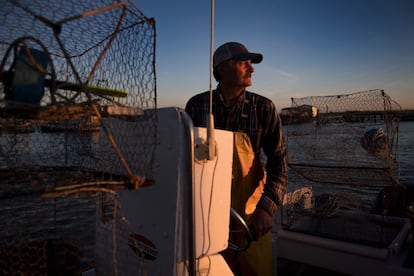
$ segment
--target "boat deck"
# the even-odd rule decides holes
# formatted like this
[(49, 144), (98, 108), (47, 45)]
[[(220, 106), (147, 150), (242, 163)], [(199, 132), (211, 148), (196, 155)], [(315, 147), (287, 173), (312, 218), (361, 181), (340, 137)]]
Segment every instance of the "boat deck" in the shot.
[[(320, 267), (313, 265), (308, 264), (279, 257), (277, 260), (277, 275), (282, 276), (289, 276), (298, 275), (307, 276), (320, 275), (318, 276), (326, 275), (333, 276), (350, 275), (350, 274), (338, 272), (331, 269)], [(405, 248), (405, 257), (402, 264), (401, 269), (401, 274), (396, 275), (414, 275), (414, 245), (412, 241), (412, 235), (407, 244), (407, 248)]]
[(393, 241), (389, 245), (384, 247), (347, 242), (281, 229), (277, 229), (276, 235), (277, 257), (277, 275), (365, 275), (368, 273), (375, 273), (375, 275), (414, 275), (414, 251), (413, 232), (410, 228), (410, 224), (406, 222), (401, 231)]

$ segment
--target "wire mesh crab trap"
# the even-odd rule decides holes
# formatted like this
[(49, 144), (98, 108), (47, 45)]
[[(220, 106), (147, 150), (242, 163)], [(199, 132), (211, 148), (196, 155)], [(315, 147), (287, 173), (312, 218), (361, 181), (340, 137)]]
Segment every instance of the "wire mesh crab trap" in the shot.
[[(0, 246), (0, 270), (2, 274), (10, 272), (32, 273), (37, 275), (69, 272), (77, 274), (95, 266), (97, 253), (107, 253), (110, 274), (116, 274), (119, 263), (117, 256), (122, 247), (117, 245), (119, 239), (124, 239), (128, 245), (130, 229), (122, 216), (115, 190), (122, 189), (136, 189), (152, 182), (156, 128), (155, 22), (152, 18), (147, 18), (131, 1), (42, 1), (8, 0), (2, 2), (0, 13), (0, 184), (1, 215)], [(97, 249), (95, 236), (98, 231), (103, 238), (103, 228), (113, 233), (118, 229), (121, 234), (104, 243), (106, 248)]]
[(377, 246), (387, 246), (399, 231), (403, 222), (395, 216), (402, 213), (404, 189), (399, 183), (398, 138), (398, 130), (401, 107), (382, 90), (372, 90), (349, 94), (329, 96), (316, 96), (301, 98), (292, 98), (292, 107), (281, 111), (286, 125), (289, 156), (289, 167), (290, 187), (297, 190), (288, 194), (287, 203), (284, 207), (283, 225), (287, 229), (328, 238)]

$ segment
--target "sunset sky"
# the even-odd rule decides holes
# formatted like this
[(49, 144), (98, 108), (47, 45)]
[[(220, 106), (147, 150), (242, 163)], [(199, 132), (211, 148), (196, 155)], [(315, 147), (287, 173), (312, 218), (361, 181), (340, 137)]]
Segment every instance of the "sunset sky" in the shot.
[[(298, 97), (345, 94), (373, 89), (382, 89), (405, 109), (414, 109), (414, 1), (410, 0), (259, 0), (255, 1), (241, 0), (215, 0), (214, 48), (228, 41), (237, 41), (243, 43), (250, 51), (263, 53), (264, 58), (263, 62), (254, 66), (253, 85), (247, 89), (273, 99), (278, 109), (291, 106), (291, 97)], [(185, 103), (193, 94), (209, 90), (209, 81), (211, 4), (211, 0), (134, 0), (135, 5), (147, 16), (155, 18), (157, 31), (156, 65), (159, 107), (170, 106), (184, 107)], [(217, 84), (213, 80), (213, 88)]]

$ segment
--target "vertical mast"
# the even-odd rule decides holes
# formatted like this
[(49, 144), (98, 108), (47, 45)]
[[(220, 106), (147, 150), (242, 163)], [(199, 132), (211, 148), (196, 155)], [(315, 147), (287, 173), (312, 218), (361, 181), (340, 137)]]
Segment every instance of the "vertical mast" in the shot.
[(209, 160), (213, 160), (216, 156), (216, 145), (214, 137), (214, 119), (212, 107), (213, 99), (213, 90), (212, 86), (213, 76), (213, 62), (214, 40), (214, 0), (211, 0), (211, 24), (210, 47), (210, 95), (209, 110), (207, 130), (208, 157), (207, 159)]

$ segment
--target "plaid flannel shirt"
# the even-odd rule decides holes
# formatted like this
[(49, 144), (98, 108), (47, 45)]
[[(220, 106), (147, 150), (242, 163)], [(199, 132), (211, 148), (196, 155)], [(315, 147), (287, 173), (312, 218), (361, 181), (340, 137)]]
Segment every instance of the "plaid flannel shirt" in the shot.
[[(267, 177), (263, 194), (257, 205), (265, 210), (272, 216), (283, 203), (283, 199), (288, 181), (287, 170), (287, 149), (285, 145), (281, 120), (275, 106), (271, 100), (255, 93), (245, 91), (240, 95), (235, 104), (231, 107), (226, 107), (222, 97), (218, 90), (213, 90), (213, 101), (212, 109), (214, 117), (214, 124), (215, 128), (224, 130), (244, 132), (249, 136), (255, 153), (257, 158), (263, 162), (262, 150), (266, 157), (265, 165)], [(209, 91), (193, 96), (187, 103), (185, 109), (192, 119), (195, 127), (206, 127), (208, 118), (209, 111), (210, 93)]]

